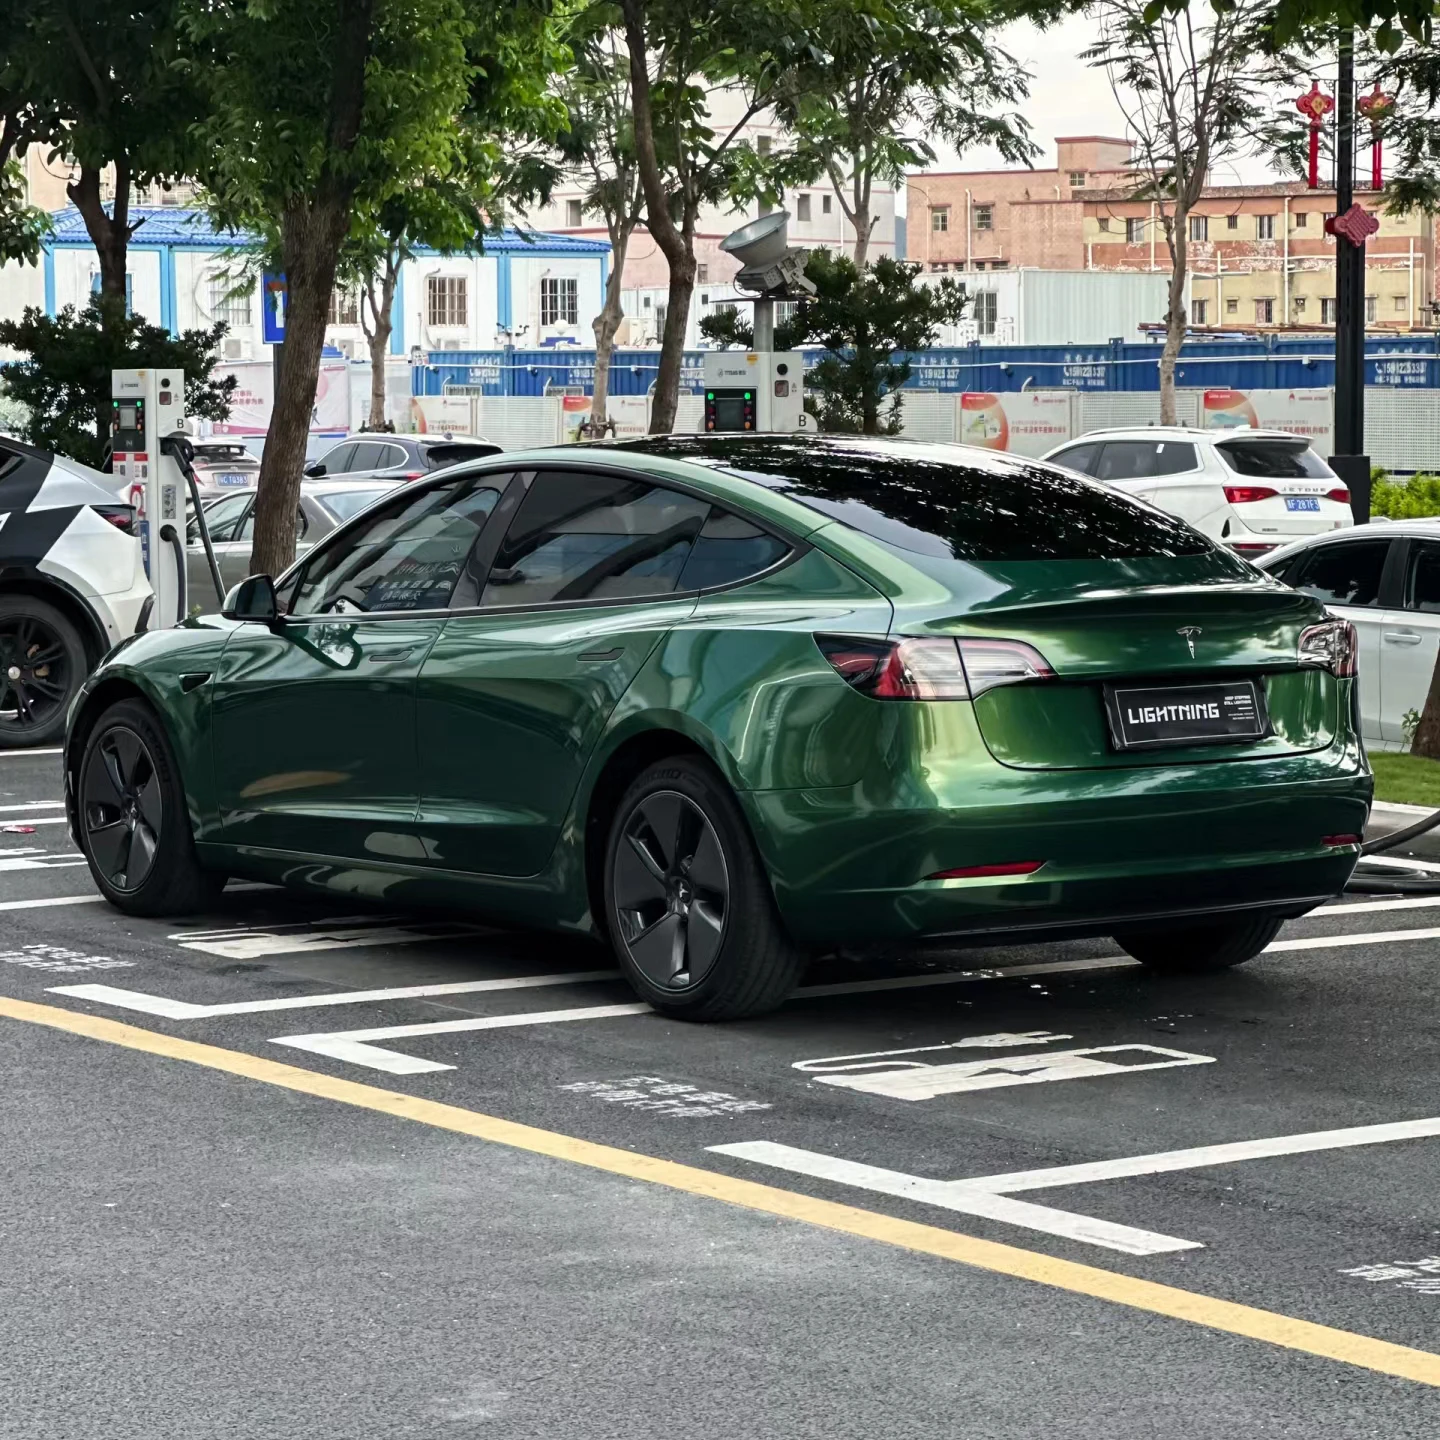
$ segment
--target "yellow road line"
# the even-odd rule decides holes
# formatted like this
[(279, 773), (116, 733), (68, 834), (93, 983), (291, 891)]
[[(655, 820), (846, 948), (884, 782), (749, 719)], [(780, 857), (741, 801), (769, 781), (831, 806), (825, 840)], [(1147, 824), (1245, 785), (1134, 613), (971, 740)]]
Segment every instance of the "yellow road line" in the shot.
[(330, 1076), (249, 1054), (182, 1039), (75, 1011), (0, 996), (0, 1015), (384, 1114), (741, 1207), (951, 1261), (1432, 1386), (1440, 1386), (1440, 1355), (1023, 1249), (549, 1131), (406, 1094)]

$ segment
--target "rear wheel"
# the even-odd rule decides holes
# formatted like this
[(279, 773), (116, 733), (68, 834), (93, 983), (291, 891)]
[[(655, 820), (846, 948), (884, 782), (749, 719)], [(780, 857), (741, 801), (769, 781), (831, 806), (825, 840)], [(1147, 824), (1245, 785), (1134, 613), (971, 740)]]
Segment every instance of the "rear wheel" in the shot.
[(1119, 934), (1114, 937), (1124, 950), (1147, 967), (1162, 973), (1207, 973), (1231, 968), (1258, 956), (1274, 938), (1283, 923), (1283, 919), (1267, 916), (1253, 916), (1210, 925), (1192, 924)]
[(97, 886), (110, 902), (128, 914), (147, 916), (194, 912), (214, 900), (224, 886), (224, 877), (205, 871), (197, 860), (184, 791), (169, 742), (150, 707), (132, 698), (116, 703), (102, 714), (87, 736), (78, 774), (78, 838)]
[(738, 804), (720, 777), (704, 762), (686, 758), (656, 763), (640, 775), (624, 794), (611, 825), (605, 865), (605, 900), (609, 933), (622, 968), (638, 994), (662, 1013), (692, 1020), (729, 1020), (762, 1013), (779, 1006), (792, 990), (805, 961), (781, 925), (772, 894)]
[(58, 740), (63, 731), (68, 708), (89, 670), (83, 640), (71, 621), (53, 605), (28, 595), (0, 595), (0, 746), (23, 747), (44, 745)]

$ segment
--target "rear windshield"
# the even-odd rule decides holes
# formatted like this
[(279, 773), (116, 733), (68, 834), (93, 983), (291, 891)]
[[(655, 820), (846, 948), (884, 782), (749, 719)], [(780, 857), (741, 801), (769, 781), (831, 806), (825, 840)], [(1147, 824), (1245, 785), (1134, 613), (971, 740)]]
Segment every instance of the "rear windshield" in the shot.
[(1075, 473), (1012, 455), (989, 454), (970, 462), (966, 448), (827, 437), (808, 442), (758, 436), (727, 444), (701, 436), (689, 445), (672, 438), (665, 452), (749, 478), (891, 546), (924, 555), (978, 561), (1126, 559), (1191, 555), (1209, 552), (1212, 543), (1183, 522)]
[(389, 492), (382, 488), (367, 488), (363, 490), (327, 492), (318, 497), (322, 505), (341, 522), (347, 520)]
[(425, 453), (427, 464), (431, 470), (500, 453), (501, 447), (488, 443), (448, 443), (434, 445), (427, 447)]
[(1230, 469), (1243, 476), (1267, 478), (1303, 478), (1334, 479), (1334, 474), (1320, 457), (1307, 445), (1295, 445), (1282, 442), (1249, 441), (1237, 442), (1231, 441), (1216, 446)]
[(206, 461), (220, 460), (229, 461), (252, 459), (243, 445), (227, 445), (205, 444), (195, 446), (194, 451), (196, 458)]

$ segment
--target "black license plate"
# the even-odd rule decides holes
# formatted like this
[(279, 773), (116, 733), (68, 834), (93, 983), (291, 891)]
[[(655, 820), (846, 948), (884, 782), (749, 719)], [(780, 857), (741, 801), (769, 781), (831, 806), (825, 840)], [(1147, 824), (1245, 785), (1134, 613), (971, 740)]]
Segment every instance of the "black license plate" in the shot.
[(1113, 744), (1119, 751), (1205, 743), (1241, 743), (1264, 737), (1269, 728), (1262, 695), (1253, 680), (1187, 686), (1139, 687), (1106, 687), (1105, 696)]

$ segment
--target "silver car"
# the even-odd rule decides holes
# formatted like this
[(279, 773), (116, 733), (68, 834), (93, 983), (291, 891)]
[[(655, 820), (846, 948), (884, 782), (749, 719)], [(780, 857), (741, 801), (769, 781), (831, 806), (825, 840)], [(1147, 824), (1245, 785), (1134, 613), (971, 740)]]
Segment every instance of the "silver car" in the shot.
[(202, 439), (193, 442), (193, 466), (202, 502), (245, 489), (253, 490), (257, 484), (260, 468), (260, 460), (237, 441)]
[[(297, 515), (296, 556), (303, 554), (328, 532), (395, 488), (394, 482), (362, 480), (304, 482)], [(250, 557), (253, 546), (255, 489), (247, 489), (228, 494), (204, 506), (205, 516), (225, 591), (250, 575)], [(210, 611), (219, 604), (197, 522), (192, 514), (188, 525), (187, 574), (189, 608)]]

